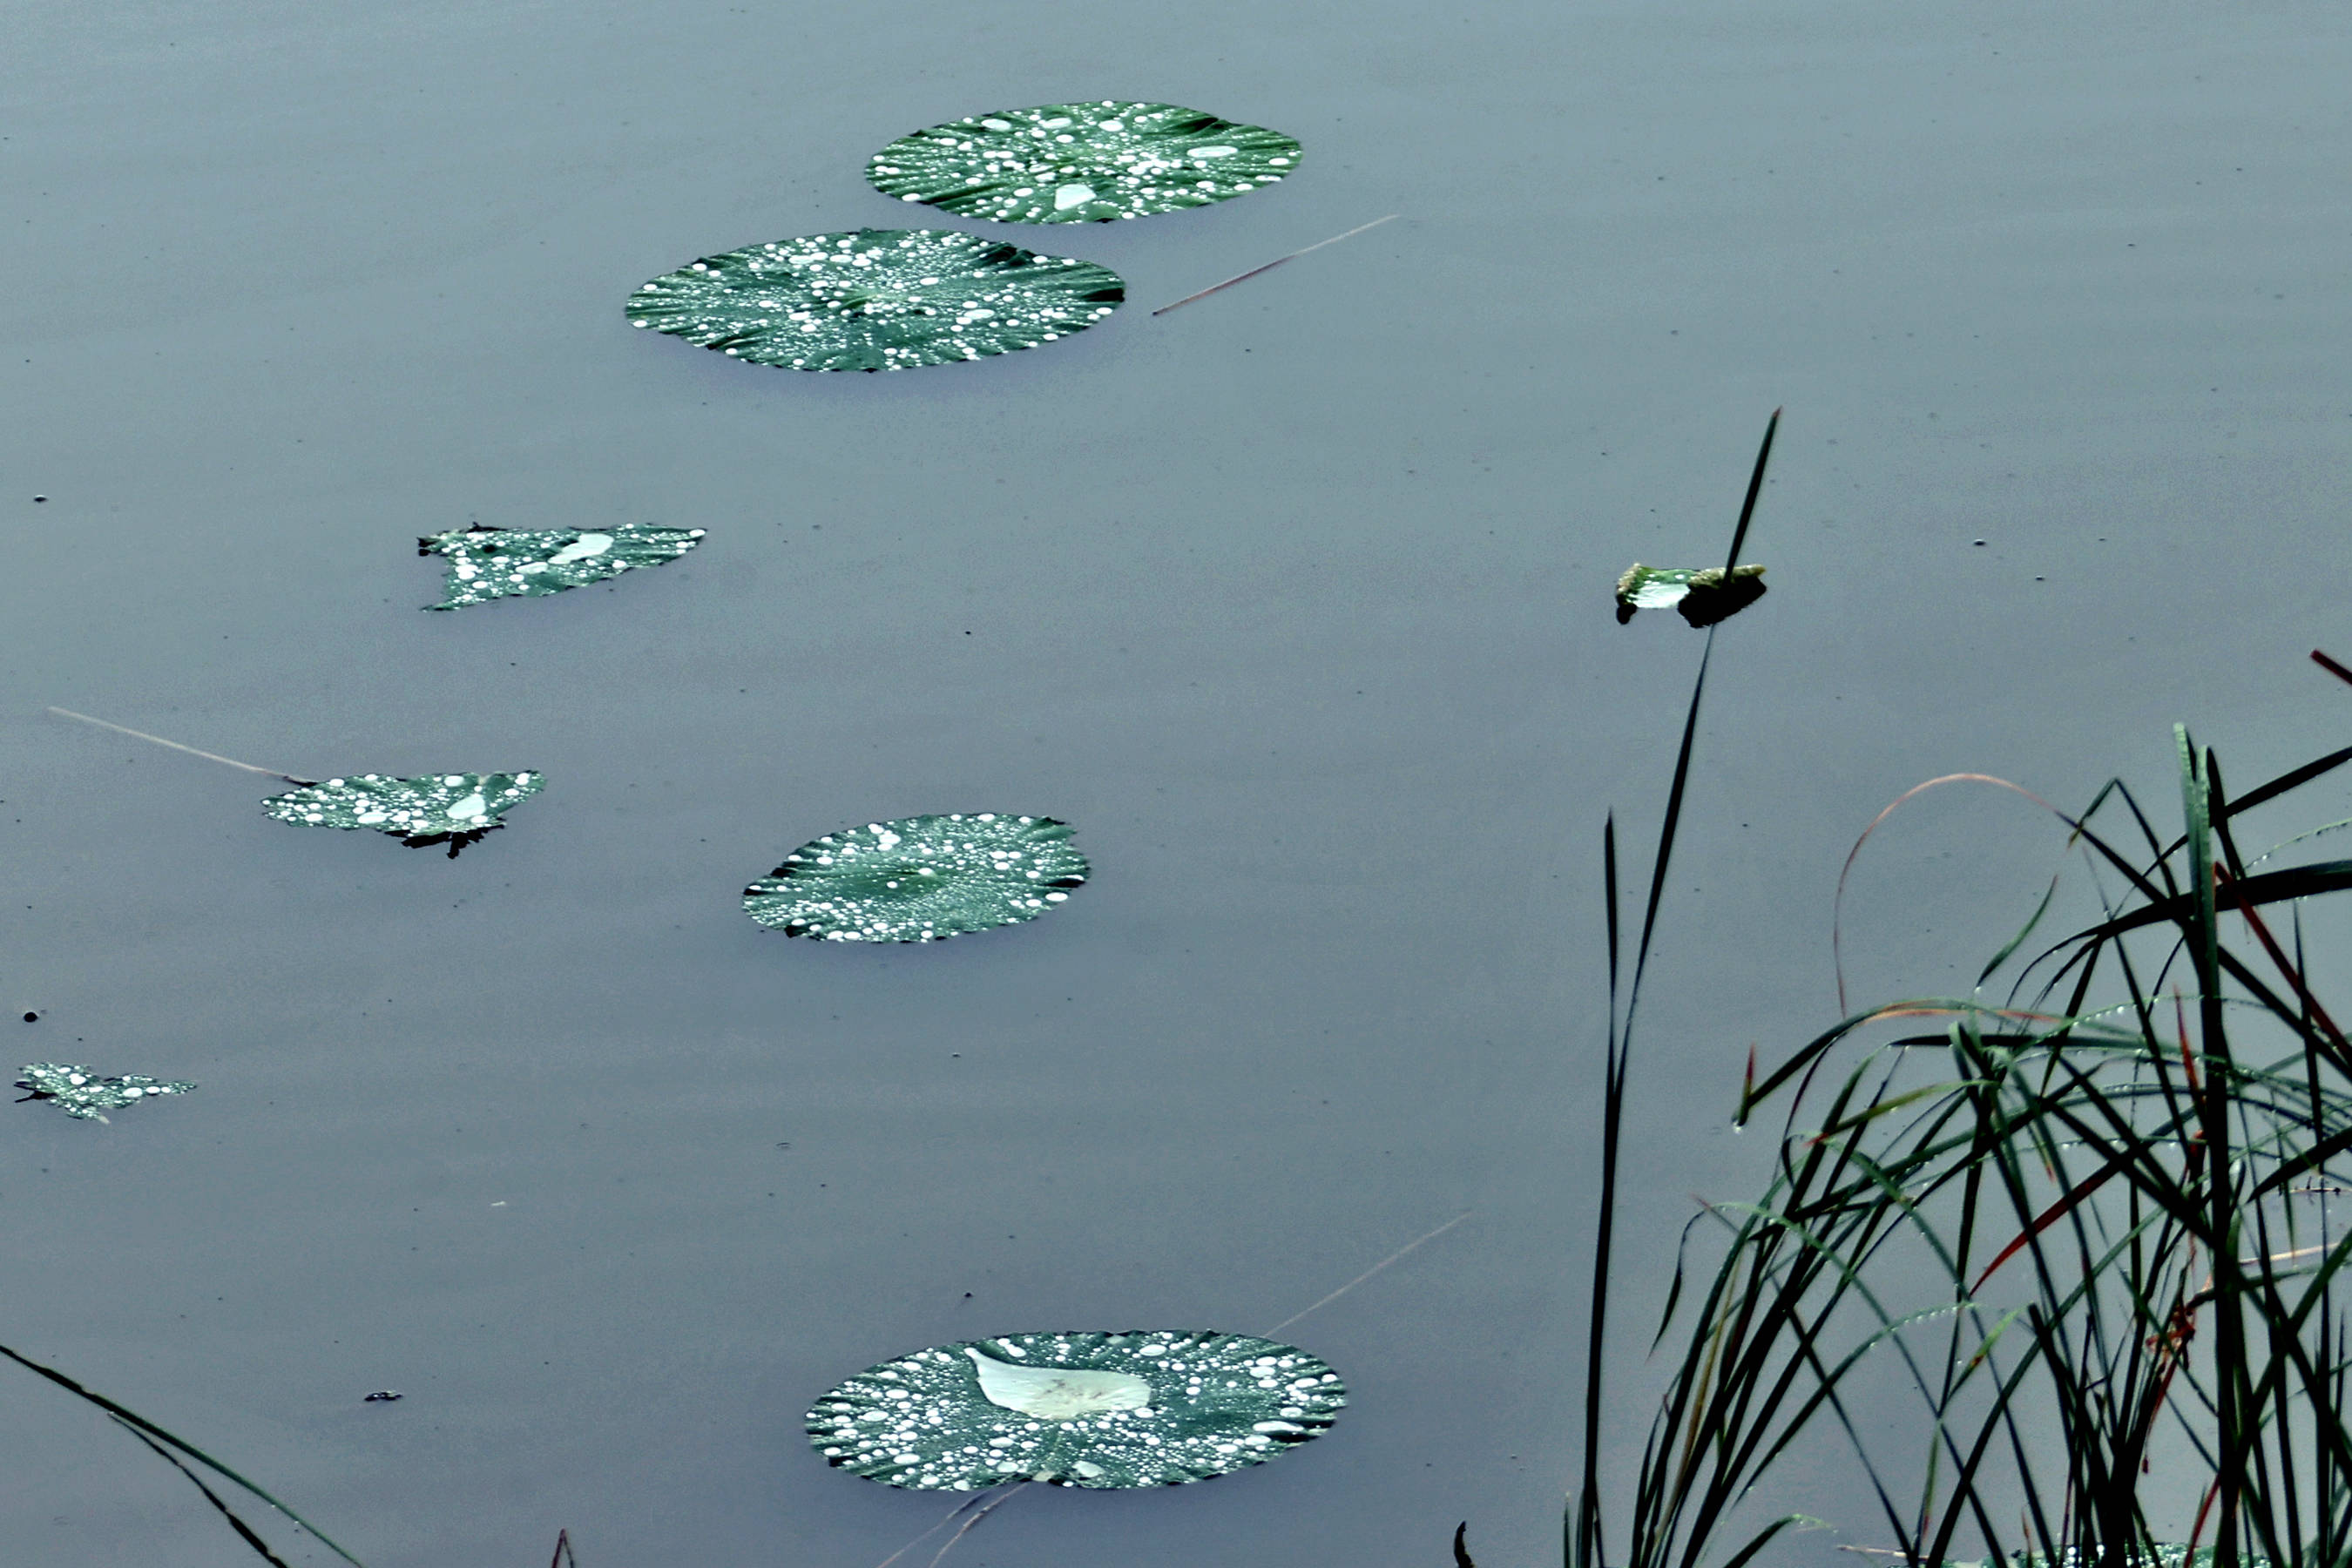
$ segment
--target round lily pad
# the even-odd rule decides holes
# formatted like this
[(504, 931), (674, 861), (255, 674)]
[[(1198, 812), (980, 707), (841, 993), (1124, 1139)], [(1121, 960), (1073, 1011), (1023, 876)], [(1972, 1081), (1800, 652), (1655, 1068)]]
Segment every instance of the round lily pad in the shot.
[(919, 131), (883, 148), (869, 160), (868, 180), (886, 194), (938, 206), (964, 217), (1003, 222), (1057, 223), (1129, 219), (1223, 201), (1279, 181), (1296, 169), (1301, 145), (1288, 135), (1172, 104), (1103, 100), (1090, 103), (1046, 105), (976, 116)]
[(887, 1484), (911, 1489), (975, 1490), (1019, 1479), (1094, 1489), (1126, 1489), (1202, 1480), (1260, 1463), (1327, 1430), (1345, 1403), (1345, 1386), (1327, 1364), (1304, 1350), (1260, 1338), (1205, 1331), (1021, 1333), (925, 1349), (866, 1370), (819, 1398), (806, 1418), (812, 1444), (832, 1465)]
[(498, 818), (543, 786), (543, 775), (530, 771), (513, 773), (431, 775), (413, 779), (370, 774), (331, 779), (262, 801), (265, 810), (276, 819), (299, 825), (372, 830), (395, 837), (413, 848), (446, 844), (453, 859), (462, 847), (505, 826)]
[(756, 922), (794, 935), (837, 942), (928, 942), (1025, 921), (1063, 902), (1089, 873), (1087, 859), (1066, 842), (1074, 829), (1050, 817), (982, 813), (922, 816), (829, 834), (795, 850), (770, 875), (745, 889), (745, 910)]
[(1078, 258), (1045, 256), (977, 235), (940, 230), (864, 229), (798, 237), (708, 257), (641, 286), (626, 305), (633, 325), (668, 333), (750, 363), (812, 371), (882, 371), (971, 360), (1038, 345), (1084, 330), (1112, 312), (1124, 299), (1124, 284), (1115, 272)]

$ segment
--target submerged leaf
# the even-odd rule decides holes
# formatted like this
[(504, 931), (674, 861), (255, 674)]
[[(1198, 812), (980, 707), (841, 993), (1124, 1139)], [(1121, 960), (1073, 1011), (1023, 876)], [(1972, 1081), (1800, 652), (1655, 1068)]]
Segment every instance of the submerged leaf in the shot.
[(1675, 607), (1692, 626), (1702, 627), (1722, 621), (1761, 598), (1766, 591), (1761, 565), (1740, 565), (1727, 573), (1724, 568), (1693, 569), (1652, 568), (1636, 562), (1618, 581), (1615, 592), (1619, 624), (1628, 622), (1638, 609)]
[(1257, 1464), (1328, 1429), (1347, 1400), (1341, 1382), (1321, 1360), (1294, 1347), (1258, 1338), (1203, 1331), (1022, 1333), (926, 1349), (869, 1369), (827, 1393), (807, 1415), (810, 1441), (831, 1464), (891, 1486), (973, 1491), (1017, 1479), (1100, 1489), (1198, 1481)]
[(418, 554), (446, 556), (452, 563), (445, 587), (446, 602), (424, 607), (445, 612), (505, 596), (550, 595), (613, 577), (630, 570), (667, 564), (698, 544), (706, 531), (630, 524), (597, 531), (562, 530), (511, 531), (478, 525), (419, 539)]
[(1057, 223), (1128, 219), (1222, 201), (1278, 181), (1296, 169), (1301, 145), (1287, 135), (1176, 105), (1103, 100), (1095, 103), (1046, 105), (971, 117), (914, 132), (880, 150), (869, 162), (868, 180), (884, 194), (935, 205), (962, 216), (1000, 222)]
[(1122, 280), (1108, 269), (1076, 258), (1044, 256), (980, 236), (955, 231), (865, 229), (798, 237), (709, 257), (643, 285), (626, 305), (633, 325), (663, 331), (751, 363), (813, 371), (882, 371), (969, 360), (1034, 346), (1084, 330), (1112, 311), (1125, 299)]
[(1030, 921), (1064, 900), (1089, 874), (1086, 858), (1066, 842), (1075, 830), (1054, 818), (981, 813), (924, 816), (829, 834), (793, 851), (772, 873), (745, 889), (745, 909), (755, 921), (788, 934), (839, 942), (926, 942)]
[(396, 837), (412, 848), (446, 844), (453, 859), (461, 848), (506, 826), (498, 818), (542, 787), (544, 776), (531, 771), (513, 773), (452, 774), (402, 779), (373, 774), (334, 779), (263, 800), (265, 810), (278, 820), (301, 825), (372, 830)]
[(50, 1102), (71, 1117), (108, 1121), (103, 1110), (138, 1104), (146, 1098), (186, 1093), (198, 1086), (191, 1082), (158, 1079), (138, 1075), (101, 1077), (86, 1066), (38, 1062), (26, 1066), (16, 1087), (28, 1090), (26, 1100)]

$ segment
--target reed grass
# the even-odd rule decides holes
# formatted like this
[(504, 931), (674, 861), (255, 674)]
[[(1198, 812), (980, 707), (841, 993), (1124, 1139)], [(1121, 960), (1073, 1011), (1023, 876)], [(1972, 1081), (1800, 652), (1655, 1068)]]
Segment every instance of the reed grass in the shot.
[[(1764, 1505), (1768, 1481), (1791, 1454), (1842, 1448), (1875, 1500), (1886, 1557), (1925, 1568), (1971, 1552), (1990, 1562), (2105, 1568), (2344, 1568), (2352, 1562), (2352, 1337), (2340, 1291), (2352, 1245), (2330, 1222), (2352, 1150), (2352, 1044), (2317, 993), (2301, 901), (2352, 889), (2352, 860), (2255, 869), (2238, 837), (2242, 814), (2300, 792), (2352, 760), (2346, 747), (2232, 795), (2218, 757), (2177, 731), (2179, 831), (2167, 836), (2125, 783), (2111, 781), (2079, 816), (2053, 811), (2098, 891), (2100, 920), (2034, 948), (2050, 899), (1985, 967), (1973, 995), (1900, 1000), (1848, 1016), (1739, 1088), (1738, 1121), (1776, 1111), (1780, 1122), (1770, 1180), (1752, 1203), (1707, 1205), (1685, 1230), (1650, 1348), (1675, 1347), (1621, 1522), (1605, 1510), (1598, 1462), (1609, 1424), (1609, 1313), (1622, 1136), (1642, 988), (1687, 786), (1714, 630), (1694, 680), (1629, 974), (1622, 949), (1617, 823), (1603, 826), (1609, 1009), (1580, 1474), (1564, 1518), (1568, 1568), (1741, 1568), (1805, 1519)], [(1894, 1454), (1880, 1438), (1887, 1377), (1908, 1392), (1918, 1447)], [(1768, 427), (1730, 555), (1737, 561), (1770, 455)], [(2186, 1541), (2158, 1542), (2183, 1496), (2199, 1499)]]

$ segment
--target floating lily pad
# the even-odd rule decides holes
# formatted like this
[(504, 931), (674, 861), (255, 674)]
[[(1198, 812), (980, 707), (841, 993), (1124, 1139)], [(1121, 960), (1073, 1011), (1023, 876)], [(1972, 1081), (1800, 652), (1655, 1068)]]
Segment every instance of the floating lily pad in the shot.
[(1761, 565), (1740, 565), (1727, 573), (1724, 568), (1691, 569), (1654, 568), (1636, 563), (1618, 581), (1615, 592), (1619, 624), (1628, 622), (1638, 609), (1674, 607), (1694, 627), (1705, 627), (1729, 617), (1762, 597), (1766, 591)]
[(788, 934), (837, 942), (926, 942), (1030, 921), (1063, 901), (1089, 874), (1087, 859), (1066, 842), (1075, 830), (1054, 818), (982, 813), (926, 816), (868, 826), (825, 836), (794, 851), (772, 874), (745, 889), (745, 907), (753, 921)]
[(498, 818), (542, 787), (543, 775), (532, 772), (483, 774), (462, 773), (401, 779), (373, 774), (331, 779), (264, 800), (265, 810), (278, 820), (301, 825), (378, 831), (396, 837), (412, 848), (447, 844), (449, 858), (505, 825)]
[(109, 1121), (103, 1111), (138, 1104), (148, 1098), (185, 1093), (198, 1087), (192, 1082), (158, 1079), (138, 1075), (102, 1077), (86, 1066), (39, 1062), (24, 1067), (16, 1087), (29, 1091), (25, 1100), (49, 1102), (74, 1118)]
[(709, 257), (643, 285), (627, 304), (633, 325), (663, 331), (751, 363), (812, 371), (882, 371), (975, 359), (1038, 345), (1084, 330), (1112, 312), (1124, 299), (1124, 282), (1107, 268), (1076, 258), (1044, 256), (973, 234), (935, 230), (863, 229), (804, 237)]
[(1129, 219), (1223, 201), (1279, 181), (1296, 169), (1301, 145), (1287, 135), (1176, 105), (1103, 100), (1092, 103), (1047, 105), (971, 117), (914, 132), (874, 153), (867, 171), (869, 182), (887, 195), (938, 206), (964, 217), (1003, 222), (1057, 223)]
[(555, 530), (513, 531), (476, 525), (419, 539), (419, 555), (444, 555), (452, 563), (445, 587), (446, 602), (424, 608), (447, 611), (504, 596), (548, 595), (608, 579), (631, 570), (667, 564), (698, 544), (706, 531), (625, 523), (604, 531)]
[(862, 1372), (820, 1398), (806, 1418), (812, 1444), (831, 1464), (887, 1484), (912, 1489), (975, 1490), (1019, 1479), (1097, 1489), (1195, 1482), (1258, 1464), (1327, 1430), (1346, 1401), (1343, 1384), (1325, 1362), (1295, 1347), (1258, 1338), (1203, 1331), (1023, 1333), (925, 1349)]

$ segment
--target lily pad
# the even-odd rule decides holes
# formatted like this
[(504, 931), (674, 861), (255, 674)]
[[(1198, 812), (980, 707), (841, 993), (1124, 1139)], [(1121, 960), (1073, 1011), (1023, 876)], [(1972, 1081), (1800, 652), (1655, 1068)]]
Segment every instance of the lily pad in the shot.
[(1295, 1347), (1255, 1337), (1203, 1331), (1020, 1333), (921, 1350), (860, 1373), (818, 1400), (806, 1419), (812, 1444), (829, 1463), (886, 1484), (911, 1489), (976, 1490), (1018, 1479), (1093, 1489), (1126, 1489), (1202, 1480), (1259, 1464), (1328, 1430), (1345, 1403), (1345, 1387), (1325, 1362)]
[(1124, 284), (1115, 272), (1078, 258), (1045, 256), (977, 235), (941, 230), (864, 229), (804, 237), (709, 257), (642, 285), (626, 306), (633, 325), (668, 333), (751, 363), (812, 371), (882, 371), (971, 360), (1035, 346), (1084, 330), (1112, 312), (1124, 299)]
[(1727, 572), (1723, 568), (1692, 569), (1654, 568), (1636, 563), (1618, 581), (1615, 592), (1619, 624), (1629, 622), (1638, 609), (1674, 607), (1694, 627), (1708, 626), (1729, 617), (1764, 596), (1763, 565), (1739, 565)]
[(979, 813), (924, 816), (829, 834), (795, 850), (772, 874), (745, 889), (745, 910), (756, 922), (794, 935), (836, 942), (923, 942), (1027, 921), (1062, 902), (1089, 874), (1087, 859), (1066, 842), (1075, 829), (1051, 817)]
[(26, 1064), (16, 1087), (30, 1091), (23, 1099), (51, 1103), (73, 1118), (109, 1121), (103, 1111), (138, 1104), (148, 1098), (185, 1093), (198, 1087), (192, 1082), (158, 1079), (138, 1075), (103, 1077), (86, 1066), (51, 1063)]
[(544, 775), (532, 772), (482, 774), (460, 773), (402, 779), (373, 774), (331, 779), (264, 800), (264, 810), (278, 820), (300, 825), (372, 830), (395, 837), (411, 848), (447, 844), (449, 857), (505, 826), (499, 817), (542, 787)]
[(927, 203), (965, 217), (1002, 222), (1057, 223), (1129, 219), (1221, 202), (1277, 182), (1297, 169), (1301, 145), (1288, 135), (1177, 105), (1104, 100), (1090, 103), (1047, 105), (975, 116), (921, 130), (891, 143), (871, 158), (866, 176), (878, 190), (906, 201)]
[(509, 530), (476, 525), (418, 539), (420, 556), (444, 555), (452, 563), (445, 588), (446, 601), (424, 608), (448, 611), (505, 596), (550, 595), (676, 560), (700, 542), (706, 531), (625, 523), (605, 530)]

